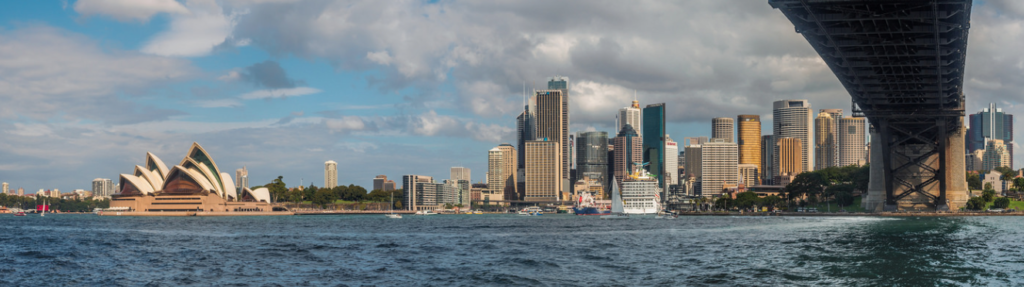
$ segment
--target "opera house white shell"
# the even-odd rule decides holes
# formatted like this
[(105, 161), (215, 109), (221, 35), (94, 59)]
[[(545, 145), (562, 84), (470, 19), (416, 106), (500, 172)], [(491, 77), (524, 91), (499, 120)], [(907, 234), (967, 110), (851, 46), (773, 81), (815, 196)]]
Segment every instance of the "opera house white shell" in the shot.
[(177, 215), (258, 215), (255, 213), (272, 213), (271, 199), (268, 189), (263, 187), (251, 190), (247, 187), (236, 187), (230, 174), (221, 172), (212, 158), (198, 143), (193, 143), (185, 157), (179, 164), (168, 169), (165, 163), (154, 154), (147, 152), (145, 166), (135, 166), (133, 174), (120, 174), (120, 192), (112, 197), (110, 210), (118, 212), (103, 212), (102, 215), (154, 215), (158, 216)]

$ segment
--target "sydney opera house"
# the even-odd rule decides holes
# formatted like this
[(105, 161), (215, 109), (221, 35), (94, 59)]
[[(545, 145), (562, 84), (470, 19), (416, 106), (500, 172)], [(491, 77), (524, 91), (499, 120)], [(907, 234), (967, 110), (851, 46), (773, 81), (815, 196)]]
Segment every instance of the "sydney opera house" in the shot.
[(237, 187), (230, 174), (221, 172), (212, 158), (199, 144), (193, 143), (186, 156), (180, 163), (168, 169), (164, 162), (151, 153), (147, 153), (145, 166), (135, 166), (133, 174), (121, 174), (119, 179), (121, 190), (112, 197), (110, 208), (100, 215), (147, 216), (221, 216), (244, 215), (291, 215), (286, 212), (273, 212), (269, 190), (263, 187), (252, 190), (245, 186)]

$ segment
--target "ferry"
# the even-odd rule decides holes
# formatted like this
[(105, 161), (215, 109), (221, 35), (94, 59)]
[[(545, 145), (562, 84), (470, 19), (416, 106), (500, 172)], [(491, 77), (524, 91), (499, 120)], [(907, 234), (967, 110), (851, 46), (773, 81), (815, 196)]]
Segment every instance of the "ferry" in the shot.
[(416, 212), (415, 215), (434, 215), (439, 214), (431, 210), (422, 210)]
[(517, 214), (521, 216), (537, 216), (542, 215), (542, 213), (541, 209), (537, 206), (533, 206), (531, 207), (527, 207), (519, 211), (518, 212)]

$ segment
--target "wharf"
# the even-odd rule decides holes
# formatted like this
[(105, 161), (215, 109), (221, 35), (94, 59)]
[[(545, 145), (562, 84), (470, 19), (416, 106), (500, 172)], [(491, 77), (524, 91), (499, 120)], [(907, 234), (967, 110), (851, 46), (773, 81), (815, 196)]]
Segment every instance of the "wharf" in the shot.
[[(371, 214), (387, 214), (392, 213), (392, 211), (384, 210), (307, 210), (305, 211), (294, 211), (294, 215), (348, 215)], [(415, 211), (405, 210), (394, 210), (393, 213), (400, 214), (415, 214)]]
[(244, 216), (288, 216), (295, 215), (295, 212), (285, 211), (263, 212), (205, 212), (187, 211), (157, 212), (135, 211), (102, 211), (97, 214), (101, 216), (128, 216), (151, 217), (189, 217), (193, 216), (202, 217)]

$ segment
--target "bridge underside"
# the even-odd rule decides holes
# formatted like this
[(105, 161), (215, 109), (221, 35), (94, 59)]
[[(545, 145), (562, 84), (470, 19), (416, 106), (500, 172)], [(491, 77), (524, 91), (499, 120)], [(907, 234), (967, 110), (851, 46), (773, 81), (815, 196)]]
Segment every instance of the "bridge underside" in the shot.
[(913, 209), (918, 210), (945, 210), (962, 206), (967, 198), (964, 163), (963, 136), (964, 97), (962, 87), (972, 0), (917, 1), (815, 0), (768, 0), (771, 6), (783, 12), (827, 64), (852, 97), (855, 115), (866, 116), (873, 127), (871, 155), (872, 175), (866, 207), (879, 210)]

